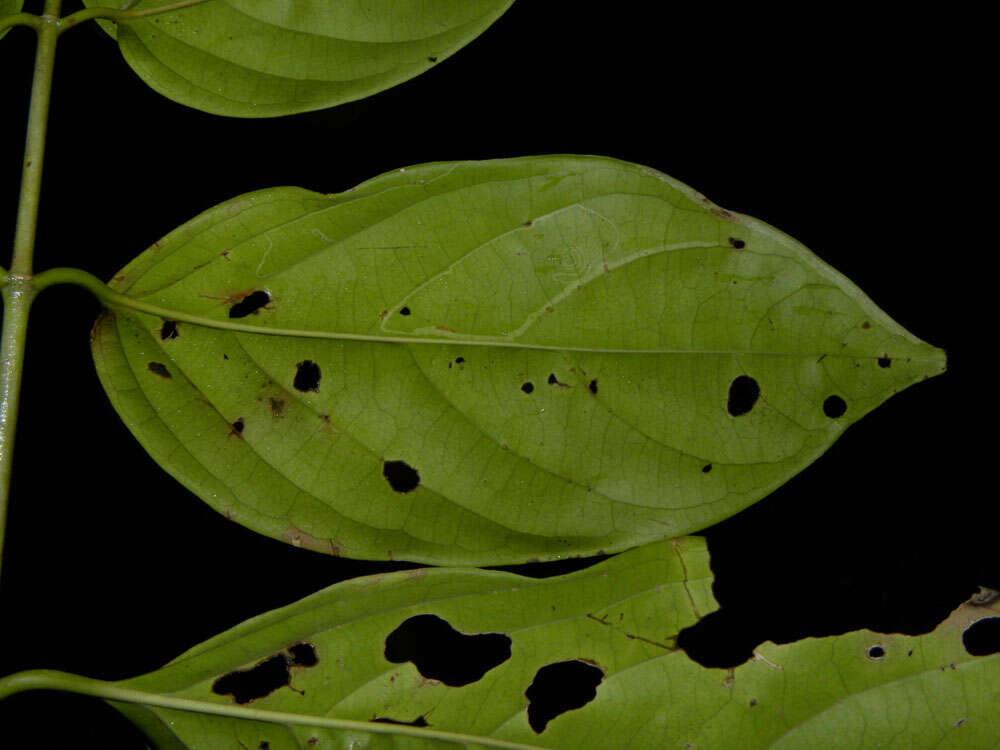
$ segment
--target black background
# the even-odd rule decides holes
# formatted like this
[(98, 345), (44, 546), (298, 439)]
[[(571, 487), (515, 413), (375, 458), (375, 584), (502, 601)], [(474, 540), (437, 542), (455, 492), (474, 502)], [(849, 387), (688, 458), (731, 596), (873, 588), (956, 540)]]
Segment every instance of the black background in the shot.
[[(854, 426), (827, 454), (763, 502), (707, 531), (721, 609), (685, 641), (703, 663), (738, 664), (758, 642), (860, 629), (925, 633), (981, 584), (1000, 588), (1000, 565), (993, 551), (999, 514), (992, 479), (997, 394), (992, 367), (997, 243), (989, 198), (972, 187), (988, 168), (987, 97), (972, 90), (987, 83), (964, 21), (946, 16), (815, 10), (807, 17), (731, 11), (719, 6), (654, 12), (655, 2), (588, 3), (520, 0), (483, 36), (426, 74), (371, 98), (322, 112), (258, 121), (213, 117), (169, 102), (141, 83), (97, 26), (76, 28), (60, 41), (35, 266), (77, 265), (107, 279), (156, 239), (208, 207), (248, 190), (287, 184), (333, 193), (391, 169), (423, 162), (558, 153), (603, 154), (651, 166), (690, 184), (724, 207), (762, 219), (793, 235), (853, 280), (906, 329), (949, 351), (950, 373), (904, 391)], [(0, 599), (0, 674), (44, 666), (112, 680), (152, 670), (191, 646), (243, 620), (347, 578), (406, 566), (330, 558), (284, 545), (227, 522), (160, 470), (132, 438), (107, 402), (91, 365), (87, 335), (99, 307), (85, 292), (62, 286), (41, 296), (32, 314)], [(139, 748), (142, 739), (118, 714), (95, 699), (31, 692), (0, 704), (0, 738), (24, 731), (43, 747)], [(33, 34), (18, 28), (0, 42), (0, 234), (6, 247), (12, 237), (33, 51)]]

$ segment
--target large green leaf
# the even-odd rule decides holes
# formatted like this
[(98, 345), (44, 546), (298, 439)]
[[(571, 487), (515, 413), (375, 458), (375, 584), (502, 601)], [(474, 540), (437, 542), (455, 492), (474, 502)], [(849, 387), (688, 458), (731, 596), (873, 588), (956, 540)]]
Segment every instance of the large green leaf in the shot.
[[(418, 75), (461, 48), (488, 27), (512, 4), (511, 0), (263, 0), (212, 0), (182, 9), (103, 25), (116, 37), (126, 61), (146, 83), (165, 96), (192, 107), (216, 114), (244, 117), (266, 117), (321, 109), (368, 96)], [(142, 11), (173, 4), (174, 0), (141, 0), (133, 10)], [(83, 0), (88, 7), (108, 6), (107, 0)]]
[[(23, 4), (23, 0), (0, 0), (0, 20), (3, 16), (16, 14), (22, 11)], [(10, 30), (8, 29), (0, 30), (0, 40)]]
[(650, 169), (602, 158), (561, 156), (476, 163), (430, 164), (383, 175), (346, 193), (327, 196), (289, 187), (248, 194), (210, 210), (155, 244), (115, 277), (111, 286), (138, 303), (167, 309), (159, 317), (120, 306), (97, 322), (92, 345), (101, 380), (126, 424), (161, 465), (221, 513), (262, 533), (317, 550), (351, 557), (494, 564), (616, 550), (701, 529), (759, 500), (821, 454), (847, 427), (896, 391), (944, 370), (944, 353), (906, 333), (852, 284), (794, 240), (758, 220), (723, 211), (694, 191)]
[[(931, 634), (917, 637), (858, 631), (839, 636), (759, 647), (755, 658), (732, 670), (702, 668), (673, 645), (677, 633), (714, 608), (707, 552), (701, 538), (685, 538), (641, 547), (574, 574), (539, 581), (494, 571), (459, 569), (416, 570), (358, 579), (334, 586), (287, 607), (259, 616), (193, 649), (157, 671), (119, 686), (184, 698), (292, 713), (360, 720), (425, 721), (431, 728), (555, 748), (937, 747), (988, 747), (1000, 736), (1000, 655), (971, 657), (963, 645), (963, 635), (975, 622), (1000, 615), (997, 601), (963, 605)], [(164, 746), (230, 748), (455, 747), (448, 744), (209, 716), (157, 708), (129, 707), (128, 714)], [(528, 686), (541, 684), (540, 672), (558, 675), (543, 692), (551, 696), (574, 688), (560, 680), (591, 680), (596, 694), (584, 705), (554, 716), (542, 727), (538, 695)], [(427, 620), (479, 639), (422, 640), (418, 635), (402, 650), (393, 637)], [(464, 678), (435, 672), (437, 660), (466, 644), (461, 659), (480, 668)]]

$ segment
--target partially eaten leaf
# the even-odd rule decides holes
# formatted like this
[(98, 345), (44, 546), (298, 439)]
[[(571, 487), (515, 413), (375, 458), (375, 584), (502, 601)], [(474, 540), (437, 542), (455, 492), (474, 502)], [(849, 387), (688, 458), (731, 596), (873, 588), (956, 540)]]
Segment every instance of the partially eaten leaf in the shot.
[(115, 277), (110, 286), (132, 299), (104, 315), (94, 328), (93, 351), (101, 379), (118, 413), (158, 463), (227, 517), (267, 535), (322, 552), (351, 556), (484, 565), (609, 552), (702, 529), (764, 497), (824, 452), (848, 426), (905, 386), (944, 371), (944, 353), (903, 330), (847, 280), (790, 237), (757, 220), (719, 209), (695, 191), (651, 169), (603, 158), (558, 156), (485, 162), (433, 164), (398, 170), (336, 196), (287, 187), (251, 193), (213, 208), (156, 243)]
[[(125, 687), (204, 701), (305, 715), (425, 727), (543, 748), (708, 748), (932, 746), (987, 747), (1000, 735), (1000, 716), (994, 708), (1000, 685), (1000, 654), (973, 657), (963, 644), (963, 635), (1000, 617), (1000, 601), (963, 604), (931, 634), (914, 637), (861, 631), (781, 645), (765, 644), (750, 661), (732, 670), (702, 668), (674, 646), (675, 635), (715, 608), (704, 540), (692, 537), (646, 545), (571, 575), (539, 580), (493, 571), (458, 569), (415, 570), (352, 580), (251, 620), (187, 652), (157, 672), (118, 684)], [(132, 705), (124, 710), (164, 746), (219, 748), (453, 747), (430, 739), (378, 737), (297, 723), (265, 723)], [(403, 655), (393, 636), (417, 619), (436, 620), (467, 642), (456, 655), (454, 643), (428, 629), (411, 629), (409, 650)], [(500, 653), (469, 681), (454, 682), (440, 666), (450, 658), (463, 668), (489, 653)], [(270, 669), (272, 679), (247, 688), (247, 674)]]
[[(168, 98), (210, 113), (242, 117), (268, 117), (326, 108), (373, 94), (427, 71), (479, 35), (511, 5), (513, 0), (301, 0), (286, 2), (252, 0), (209, 0), (180, 9), (101, 25), (116, 38), (126, 61), (147, 84)], [(140, 0), (132, 10), (144, 11), (174, 4), (174, 0)], [(87, 7), (108, 6), (106, 0), (83, 0)]]

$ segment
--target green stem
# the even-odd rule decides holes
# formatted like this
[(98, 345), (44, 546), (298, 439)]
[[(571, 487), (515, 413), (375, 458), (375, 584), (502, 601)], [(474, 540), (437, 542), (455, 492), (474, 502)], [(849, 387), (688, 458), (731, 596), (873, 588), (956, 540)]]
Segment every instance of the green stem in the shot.
[(167, 5), (150, 8), (135, 10), (127, 10), (103, 7), (93, 8), (87, 8), (71, 14), (62, 19), (62, 26), (63, 30), (67, 29), (86, 21), (94, 19), (110, 20), (115, 23), (163, 14), (208, 2), (211, 0), (181, 0)]
[(11, 273), (30, 276), (35, 238), (47, 126), (55, 57), (56, 42), (60, 31), (58, 18), (61, 0), (47, 0), (43, 16), (39, 17), (38, 37), (24, 158)]
[(3, 290), (4, 312), (0, 359), (0, 555), (1, 559), (10, 489), (11, 470), (30, 304), (36, 293), (31, 275), (41, 183), (45, 141), (59, 23), (61, 0), (46, 0), (43, 13), (36, 27), (38, 40), (30, 105), (20, 194), (12, 260), (7, 283)]
[(12, 452), (16, 425), (23, 366), (29, 308), (35, 293), (29, 280), (13, 277), (3, 291), (4, 312), (0, 359), (0, 562), (2, 557), (12, 465)]
[(30, 670), (0, 678), (0, 700), (19, 692), (38, 689), (56, 689), (115, 701), (263, 722), (338, 730), (402, 736), (508, 750), (538, 750), (535, 746), (493, 738), (412, 726), (296, 714), (225, 704), (211, 703), (125, 688), (113, 683), (52, 670)]

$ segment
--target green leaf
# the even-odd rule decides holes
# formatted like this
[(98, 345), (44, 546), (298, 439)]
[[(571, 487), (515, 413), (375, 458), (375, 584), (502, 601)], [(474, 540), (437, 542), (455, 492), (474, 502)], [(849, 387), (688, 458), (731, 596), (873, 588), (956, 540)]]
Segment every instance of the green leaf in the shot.
[[(161, 94), (180, 103), (215, 114), (243, 117), (269, 117), (327, 108), (376, 93), (425, 72), (479, 35), (511, 5), (513, 0), (306, 0), (261, 2), (257, 0), (210, 0), (181, 9), (102, 25), (116, 38), (126, 61), (144, 81)], [(133, 11), (143, 11), (173, 4), (173, 0), (141, 0)], [(83, 0), (88, 8), (106, 5), (105, 0)]]
[[(383, 175), (346, 193), (326, 196), (291, 187), (248, 194), (211, 209), (155, 244), (117, 275), (110, 286), (129, 297), (95, 325), (93, 350), (101, 380), (125, 422), (159, 464), (217, 510), (254, 530), (301, 546), (339, 555), (484, 565), (615, 551), (705, 528), (765, 496), (825, 451), (844, 429), (900, 389), (944, 370), (944, 354), (901, 329), (850, 282), (788, 236), (757, 220), (722, 210), (688, 187), (646, 168), (603, 158), (560, 156), (418, 166)], [(148, 315), (126, 305), (158, 305)]]
[[(23, 0), (0, 0), (0, 19), (4, 16), (17, 14), (21, 12), (23, 5)], [(10, 29), (0, 30), (0, 39), (2, 39)]]
[[(161, 669), (117, 686), (224, 705), (362, 721), (427, 722), (428, 728), (552, 748), (771, 747), (871, 747), (990, 746), (1000, 732), (996, 701), (1000, 693), (1000, 654), (976, 658), (965, 651), (963, 636), (973, 624), (1000, 614), (1000, 602), (987, 600), (962, 605), (931, 634), (914, 637), (861, 631), (781, 645), (764, 644), (750, 661), (732, 670), (702, 668), (673, 645), (678, 632), (715, 608), (707, 553), (703, 540), (692, 537), (646, 545), (574, 574), (539, 580), (493, 571), (458, 569), (413, 570), (352, 580), (251, 620), (188, 651)], [(291, 723), (268, 723), (135, 706), (128, 714), (149, 732), (191, 748), (455, 747), (446, 743), (361, 734)], [(532, 688), (540, 674), (559, 675), (546, 693), (569, 690), (559, 679), (591, 682), (596, 692), (589, 702), (546, 718)], [(460, 650), (459, 661), (480, 667), (464, 686), (454, 673), (436, 673), (437, 661)], [(426, 639), (413, 624), (429, 622), (458, 631), (449, 638)], [(396, 639), (402, 631), (415, 636), (401, 647)], [(500, 656), (486, 661), (487, 643)]]

